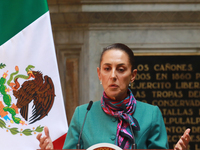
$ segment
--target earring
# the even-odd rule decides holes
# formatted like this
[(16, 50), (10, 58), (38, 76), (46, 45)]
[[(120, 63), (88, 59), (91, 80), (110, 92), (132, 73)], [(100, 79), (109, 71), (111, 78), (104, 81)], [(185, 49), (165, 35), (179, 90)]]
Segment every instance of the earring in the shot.
[(100, 81), (100, 84), (102, 84), (102, 81)]
[(131, 86), (131, 81), (129, 84), (130, 88)]

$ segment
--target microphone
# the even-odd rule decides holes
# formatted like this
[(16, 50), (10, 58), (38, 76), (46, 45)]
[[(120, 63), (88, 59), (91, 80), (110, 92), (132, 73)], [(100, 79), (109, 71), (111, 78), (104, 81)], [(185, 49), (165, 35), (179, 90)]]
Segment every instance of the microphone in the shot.
[[(129, 118), (128, 121), (130, 128), (131, 133), (133, 137), (133, 140), (132, 149), (137, 149), (137, 144), (135, 142), (135, 138), (132, 128)], [(125, 114), (127, 111), (125, 104), (121, 104), (123, 105), (121, 106), (124, 111)]]
[(85, 116), (81, 130), (79, 137), (78, 142), (76, 146), (76, 149), (81, 149), (80, 146), (81, 148), (80, 140), (82, 133), (85, 122), (88, 111), (91, 109), (93, 102), (94, 101), (90, 101), (87, 108), (87, 112), (86, 112)]

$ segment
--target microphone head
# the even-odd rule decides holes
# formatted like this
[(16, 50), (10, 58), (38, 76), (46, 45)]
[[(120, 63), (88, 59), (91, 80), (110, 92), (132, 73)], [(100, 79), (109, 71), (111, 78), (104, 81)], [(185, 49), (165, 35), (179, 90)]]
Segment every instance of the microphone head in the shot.
[(87, 108), (88, 112), (90, 110), (93, 103), (93, 101), (90, 101), (88, 106)]

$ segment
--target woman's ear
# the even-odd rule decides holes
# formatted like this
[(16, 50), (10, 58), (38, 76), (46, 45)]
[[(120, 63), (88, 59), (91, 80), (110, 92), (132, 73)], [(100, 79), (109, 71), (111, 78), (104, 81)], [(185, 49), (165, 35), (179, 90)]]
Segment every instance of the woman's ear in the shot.
[(97, 72), (99, 80), (101, 81), (101, 74), (100, 69), (101, 68), (97, 67)]
[(134, 69), (132, 72), (131, 78), (131, 82), (133, 82), (135, 80), (137, 72), (137, 69)]

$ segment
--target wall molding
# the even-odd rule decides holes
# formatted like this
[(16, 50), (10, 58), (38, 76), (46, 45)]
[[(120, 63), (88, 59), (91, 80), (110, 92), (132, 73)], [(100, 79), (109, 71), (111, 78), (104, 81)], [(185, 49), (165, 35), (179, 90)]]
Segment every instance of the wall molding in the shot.
[(62, 44), (55, 46), (57, 47), (56, 49), (58, 64), (61, 81), (61, 83), (63, 94), (65, 105), (65, 111), (66, 109), (68, 123), (70, 123), (72, 117), (76, 107), (79, 105), (79, 64), (81, 48), (81, 45), (60, 45)]
[(124, 1), (120, 0), (48, 0), (48, 4), (77, 4), (139, 4), (137, 3), (142, 4), (150, 4), (154, 3), (153, 4), (157, 3), (160, 4), (158, 3), (167, 4), (165, 3), (170, 4), (178, 4), (183, 3), (187, 4), (194, 3), (200, 3), (200, 0), (122, 0)]
[(186, 11), (188, 12), (82, 12), (66, 13), (62, 13), (58, 14), (54, 13), (51, 14), (51, 18), (52, 24), (54, 27), (58, 25), (73, 26), (81, 25), (87, 27), (87, 25), (97, 24), (101, 27), (101, 24), (111, 24), (109, 23), (116, 24), (124, 25), (129, 24), (142, 24), (140, 25), (147, 24), (183, 24), (181, 25), (188, 24), (195, 24), (200, 23), (200, 11), (194, 11), (196, 12), (190, 11)]

